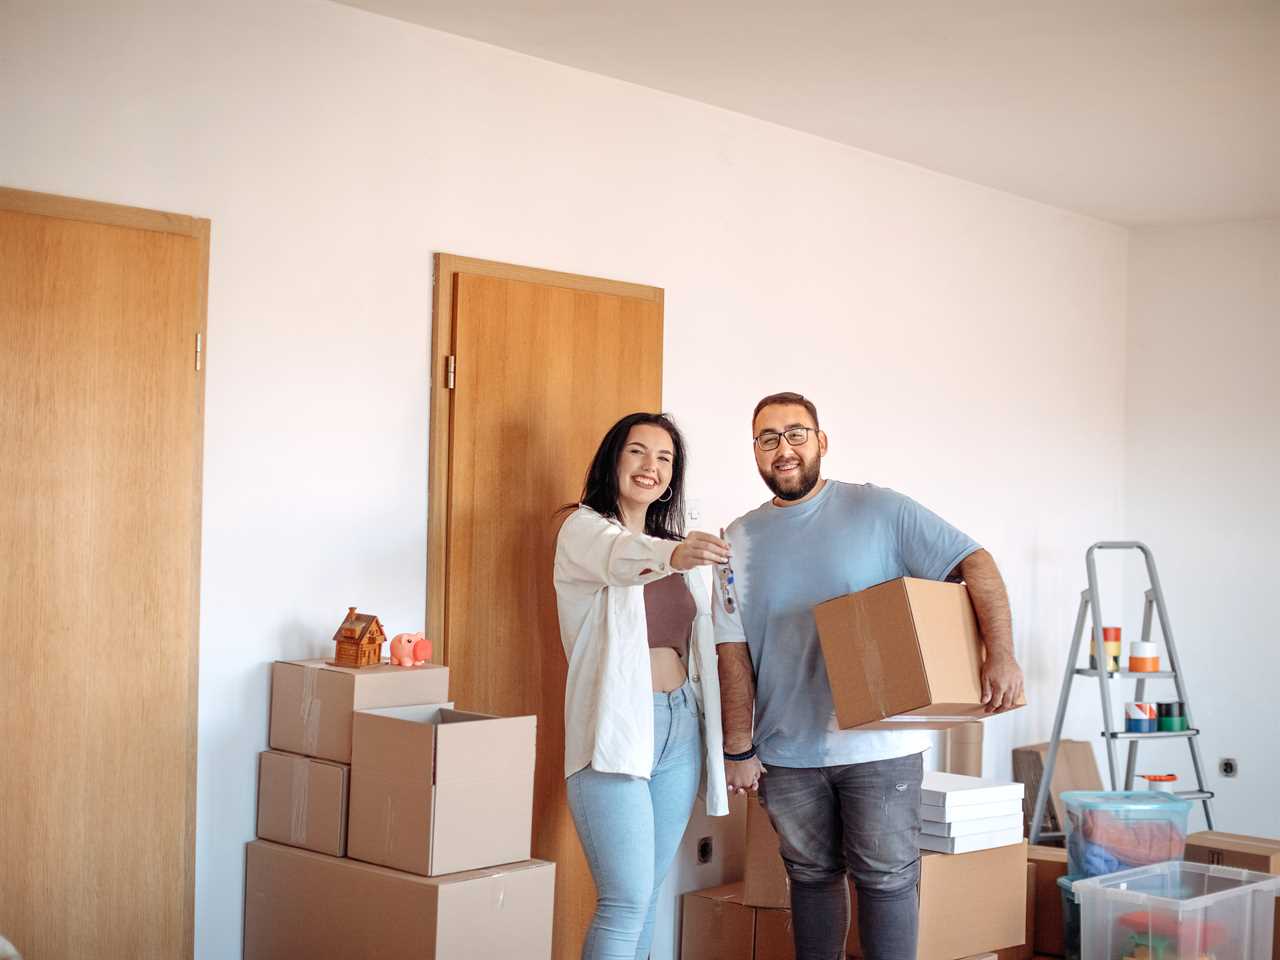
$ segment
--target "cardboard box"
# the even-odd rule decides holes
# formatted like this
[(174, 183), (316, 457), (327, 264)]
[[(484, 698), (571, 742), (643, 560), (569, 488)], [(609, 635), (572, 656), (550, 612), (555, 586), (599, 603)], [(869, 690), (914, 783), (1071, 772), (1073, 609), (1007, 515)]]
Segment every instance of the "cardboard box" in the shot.
[(349, 767), (343, 764), (277, 751), (265, 751), (260, 754), (259, 771), (257, 837), (338, 857), (345, 856), (346, 843)]
[(760, 908), (755, 910), (755, 941), (753, 954), (754, 960), (795, 960), (796, 956), (790, 910)]
[(755, 929), (755, 910), (743, 902), (743, 883), (734, 883), (683, 895), (683, 912), (680, 960), (721, 960), (725, 958), (753, 958)]
[(981, 636), (966, 586), (911, 578), (901, 578), (816, 605), (814, 612), (831, 686), (838, 725), (842, 728), (945, 729), (983, 716), (980, 674), (984, 656)]
[[(790, 893), (789, 880), (780, 852), (780, 841), (762, 804), (756, 796), (750, 796), (747, 805), (747, 826), (744, 880), (738, 885), (741, 889), (740, 898), (743, 904), (757, 909), (758, 916), (769, 913), (766, 922), (783, 923), (781, 919), (771, 916), (776, 911), (790, 911)], [(857, 942), (856, 917), (847, 942), (847, 949)], [(786, 920), (789, 932), (789, 914)]]
[[(1187, 838), (1184, 860), (1191, 862), (1218, 865), (1280, 875), (1280, 839), (1262, 838), (1215, 831), (1202, 831), (1190, 834)], [(1274, 942), (1272, 960), (1280, 960), (1280, 900), (1277, 900), (1273, 930)]]
[(683, 912), (680, 960), (795, 960), (794, 944), (789, 909), (755, 909), (743, 902), (743, 884), (739, 882), (685, 894), (683, 898)]
[[(1063, 740), (1059, 743), (1050, 795), (1051, 801), (1046, 807), (1042, 832), (1061, 832), (1065, 821), (1065, 809), (1060, 801), (1061, 793), (1071, 790), (1104, 790), (1091, 743), (1082, 741)], [(1023, 800), (1024, 814), (1024, 831), (1029, 838), (1034, 811), (1034, 807), (1047, 759), (1049, 745), (1044, 743), (1016, 748), (1012, 752), (1013, 778), (1026, 786)]]
[(1067, 874), (1068, 866), (1067, 851), (1062, 848), (1034, 845), (1027, 847), (1028, 862), (1036, 866), (1035, 879), (1035, 916), (1032, 944), (1036, 955), (1065, 956), (1064, 919), (1060, 892), (1056, 881)]
[[(1024, 943), (1026, 938), (1025, 915), (1026, 910), (1027, 850), (1025, 843), (965, 854), (923, 853), (921, 857), (919, 932), (917, 960), (953, 960)], [(862, 956), (854, 922), (851, 927), (847, 951), (850, 956)]]
[(1034, 931), (1036, 916), (1036, 903), (1037, 897), (1036, 874), (1037, 867), (1035, 863), (1027, 862), (1027, 888), (1025, 914), (1025, 926), (1026, 932), (1023, 944), (998, 951), (996, 955), (997, 960), (1032, 960), (1034, 953)]
[(246, 854), (244, 960), (295, 960), (299, 958), (376, 957), (380, 960), (508, 960), (512, 957), (549, 959), (551, 954), (555, 864), (531, 861), (430, 879), (258, 840), (248, 844)]
[(448, 698), (448, 669), (434, 664), (411, 667), (397, 667), (385, 664), (357, 669), (329, 665), (322, 659), (301, 661), (276, 661), (272, 667), (272, 690), (269, 745), (273, 749), (346, 763), (351, 761), (352, 712), (358, 709), (445, 702)]
[(748, 797), (746, 824), (746, 840), (743, 888), (743, 903), (755, 907), (790, 909), (789, 880), (780, 854), (779, 839), (759, 798), (753, 795)]
[(536, 716), (501, 718), (427, 705), (359, 711), (354, 714), (348, 855), (353, 858), (425, 876), (435, 876), (530, 858), (536, 727)]
[(971, 721), (949, 728), (944, 735), (944, 757), (941, 769), (947, 772), (978, 777), (982, 776), (983, 760), (983, 745), (984, 727), (981, 721)]

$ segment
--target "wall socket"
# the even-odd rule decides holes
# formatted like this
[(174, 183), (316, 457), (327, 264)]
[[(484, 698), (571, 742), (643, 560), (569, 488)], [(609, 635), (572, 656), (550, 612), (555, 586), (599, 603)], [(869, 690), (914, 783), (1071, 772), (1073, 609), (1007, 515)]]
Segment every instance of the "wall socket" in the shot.
[(706, 864), (711, 861), (714, 853), (712, 837), (707, 836), (699, 839), (697, 846), (697, 862), (700, 864)]
[(1222, 758), (1219, 762), (1219, 771), (1222, 777), (1227, 778), (1233, 778), (1237, 776), (1238, 772), (1238, 761), (1234, 758)]

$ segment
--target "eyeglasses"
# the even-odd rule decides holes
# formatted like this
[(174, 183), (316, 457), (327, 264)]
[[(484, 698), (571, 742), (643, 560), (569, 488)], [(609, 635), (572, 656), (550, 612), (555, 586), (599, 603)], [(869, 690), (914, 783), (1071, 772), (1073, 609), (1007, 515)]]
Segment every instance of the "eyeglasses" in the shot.
[(810, 432), (817, 432), (817, 428), (801, 427), (790, 427), (781, 433), (770, 431), (765, 431), (753, 438), (754, 442), (763, 451), (771, 451), (777, 449), (784, 436), (789, 446), (799, 446), (806, 443)]

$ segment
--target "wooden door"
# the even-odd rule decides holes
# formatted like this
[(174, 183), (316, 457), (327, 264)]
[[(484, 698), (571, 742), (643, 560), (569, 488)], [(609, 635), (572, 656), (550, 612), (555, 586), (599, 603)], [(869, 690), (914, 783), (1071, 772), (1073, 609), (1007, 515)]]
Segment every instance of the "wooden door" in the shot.
[(68, 960), (91, 957), (169, 960), (193, 954), (197, 646), (203, 377), (195, 368), (197, 336), (204, 333), (209, 221), (0, 188), (0, 625), (0, 931), (30, 960)]
[[(560, 641), (551, 573), (558, 506), (578, 499), (587, 466), (606, 429), (624, 413), (661, 407), (662, 290), (440, 255), (437, 259), (429, 550), (428, 624), (444, 662), (450, 667), (451, 697), (466, 709), (538, 716), (533, 839), (534, 856), (557, 862), (554, 958), (577, 960), (596, 894), (567, 807), (563, 776), (565, 657)], [(448, 389), (449, 356), (454, 357), (454, 389)]]

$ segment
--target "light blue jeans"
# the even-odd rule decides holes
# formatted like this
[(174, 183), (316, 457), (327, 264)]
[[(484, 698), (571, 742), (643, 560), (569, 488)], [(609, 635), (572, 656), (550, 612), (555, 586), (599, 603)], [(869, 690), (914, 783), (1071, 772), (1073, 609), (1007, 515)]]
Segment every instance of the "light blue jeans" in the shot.
[(654, 693), (655, 755), (650, 779), (584, 769), (567, 778), (568, 803), (598, 891), (596, 910), (583, 947), (582, 960), (643, 960), (649, 955), (658, 895), (690, 818), (702, 770), (702, 741), (698, 712), (689, 681), (671, 693)]

